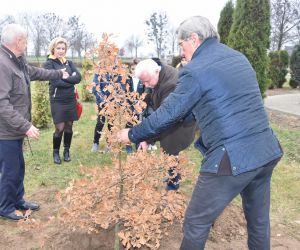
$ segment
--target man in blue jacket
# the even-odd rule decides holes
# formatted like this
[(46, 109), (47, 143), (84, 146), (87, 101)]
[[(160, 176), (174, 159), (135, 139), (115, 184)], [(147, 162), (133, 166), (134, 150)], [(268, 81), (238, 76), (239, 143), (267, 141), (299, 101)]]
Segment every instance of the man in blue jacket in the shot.
[(270, 198), (270, 181), (273, 170), (283, 153), (277, 139), (270, 128), (267, 115), (264, 107), (255, 72), (246, 57), (240, 53), (218, 42), (219, 36), (215, 29), (205, 17), (194, 16), (181, 23), (177, 31), (179, 43), (183, 55), (190, 62), (180, 71), (177, 88), (154, 113), (138, 125), (130, 129), (124, 129), (118, 133), (118, 140), (124, 143), (132, 142), (136, 143), (150, 138), (157, 135), (188, 115), (192, 113), (196, 119), (202, 135), (196, 143), (196, 147), (200, 150), (204, 157), (200, 171), (200, 175), (185, 215), (183, 240), (180, 249), (189, 250), (203, 250), (212, 224), (230, 202), (239, 194), (241, 194), (248, 231), (248, 249), (270, 249), (270, 222), (269, 218)]

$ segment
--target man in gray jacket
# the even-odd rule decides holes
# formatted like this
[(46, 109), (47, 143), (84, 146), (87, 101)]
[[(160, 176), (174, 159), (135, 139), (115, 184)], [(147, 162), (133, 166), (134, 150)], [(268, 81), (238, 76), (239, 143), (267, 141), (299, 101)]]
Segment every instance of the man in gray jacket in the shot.
[(30, 82), (32, 80), (66, 79), (70, 76), (63, 70), (46, 70), (28, 65), (24, 56), (27, 44), (27, 35), (26, 30), (17, 24), (9, 24), (3, 28), (1, 36), (0, 59), (0, 216), (7, 219), (16, 220), (23, 219), (23, 216), (16, 215), (16, 209), (21, 210), (38, 210), (40, 206), (35, 203), (24, 201), (24, 182), (25, 166), (22, 147), (24, 137), (27, 136), (36, 139), (39, 137), (39, 131), (31, 122), (31, 105)]

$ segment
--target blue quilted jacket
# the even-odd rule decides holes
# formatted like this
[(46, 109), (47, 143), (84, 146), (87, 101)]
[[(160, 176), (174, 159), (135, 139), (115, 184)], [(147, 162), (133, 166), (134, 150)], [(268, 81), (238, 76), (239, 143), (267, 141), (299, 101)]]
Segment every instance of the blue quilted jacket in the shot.
[(136, 143), (155, 136), (174, 124), (192, 113), (200, 129), (201, 136), (195, 144), (204, 156), (200, 172), (217, 173), (223, 156), (227, 152), (231, 165), (232, 174), (237, 175), (260, 167), (282, 156), (282, 152), (279, 142), (270, 127), (257, 81), (255, 72), (244, 55), (220, 43), (212, 37), (203, 42), (194, 53), (192, 59), (180, 72), (177, 86), (175, 90), (154, 113), (141, 123), (130, 130), (128, 135), (131, 141)]

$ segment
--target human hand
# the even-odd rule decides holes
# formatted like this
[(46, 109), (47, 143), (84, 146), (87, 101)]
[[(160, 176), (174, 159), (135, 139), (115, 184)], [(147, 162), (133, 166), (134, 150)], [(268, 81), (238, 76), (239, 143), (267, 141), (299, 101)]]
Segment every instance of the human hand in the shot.
[(64, 68), (60, 70), (64, 73), (63, 74), (62, 79), (65, 79), (69, 77), (70, 76), (68, 72), (66, 72), (66, 68)]
[(127, 144), (131, 143), (128, 137), (128, 133), (129, 129), (124, 129), (120, 130), (117, 134), (117, 138), (118, 142), (122, 143), (123, 144)]
[(139, 151), (140, 149), (144, 152), (146, 152), (148, 148), (148, 143), (145, 141), (144, 141), (140, 143), (138, 149)]
[(26, 132), (26, 135), (31, 138), (36, 139), (38, 139), (40, 135), (39, 131), (40, 130), (35, 127), (36, 126), (31, 125), (30, 129)]

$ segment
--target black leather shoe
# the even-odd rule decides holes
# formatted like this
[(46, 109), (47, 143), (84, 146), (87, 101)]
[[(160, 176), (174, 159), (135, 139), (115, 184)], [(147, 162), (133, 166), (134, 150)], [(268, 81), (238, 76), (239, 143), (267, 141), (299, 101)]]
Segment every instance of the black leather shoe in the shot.
[(30, 210), (28, 209), (35, 211), (39, 210), (40, 209), (40, 205), (36, 203), (32, 202), (25, 202), (21, 205), (17, 205), (16, 208), (16, 209), (21, 210)]
[(5, 215), (1, 215), (0, 213), (0, 216), (1, 218), (6, 219), (17, 221), (25, 218), (24, 216), (18, 215), (14, 212), (12, 212), (10, 213)]

